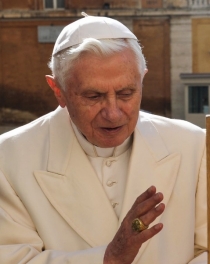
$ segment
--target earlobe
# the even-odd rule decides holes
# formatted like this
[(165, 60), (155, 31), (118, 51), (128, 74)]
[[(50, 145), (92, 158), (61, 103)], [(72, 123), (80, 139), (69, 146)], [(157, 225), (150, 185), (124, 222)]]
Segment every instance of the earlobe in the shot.
[(49, 75), (46, 75), (45, 77), (48, 84), (53, 91), (56, 98), (60, 106), (63, 108), (66, 106), (65, 100), (61, 90), (57, 85), (53, 76)]
[(146, 69), (145, 68), (144, 73), (141, 79), (141, 84), (143, 84), (143, 80), (145, 76), (148, 71), (148, 69)]
[(143, 79), (148, 71), (148, 69), (146, 69), (144, 70), (144, 74)]

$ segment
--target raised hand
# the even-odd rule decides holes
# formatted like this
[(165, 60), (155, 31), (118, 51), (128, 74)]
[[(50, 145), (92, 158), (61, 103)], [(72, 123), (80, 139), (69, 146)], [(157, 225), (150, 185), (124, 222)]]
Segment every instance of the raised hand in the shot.
[[(156, 187), (152, 186), (138, 197), (131, 208), (122, 222), (120, 227), (115, 236), (107, 248), (104, 257), (104, 264), (131, 264), (138, 252), (142, 244), (143, 243), (155, 235), (160, 232), (163, 227), (161, 223), (155, 225), (149, 228), (148, 227), (159, 215), (163, 213), (165, 206), (161, 201), (163, 200), (163, 193), (156, 193)], [(134, 222), (135, 218), (137, 220)]]

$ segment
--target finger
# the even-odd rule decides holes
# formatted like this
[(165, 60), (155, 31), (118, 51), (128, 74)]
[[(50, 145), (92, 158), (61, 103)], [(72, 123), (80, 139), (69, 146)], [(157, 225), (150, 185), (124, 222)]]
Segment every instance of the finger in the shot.
[(165, 209), (165, 205), (162, 203), (159, 204), (159, 205), (151, 210), (146, 214), (140, 217), (141, 221), (146, 225), (150, 225), (158, 216), (162, 214)]
[(157, 206), (163, 199), (164, 198), (162, 193), (157, 193), (153, 195), (153, 196), (146, 200), (132, 208), (133, 209), (131, 213), (131, 217), (137, 218), (135, 217), (140, 217), (148, 212)]
[(159, 223), (155, 225), (150, 228), (145, 230), (140, 233), (136, 233), (138, 234), (135, 236), (135, 241), (140, 244), (141, 243), (143, 243), (157, 234), (163, 229), (163, 224), (161, 223)]
[(139, 204), (153, 196), (156, 192), (156, 187), (154, 186), (149, 187), (144, 193), (143, 192), (140, 196), (139, 195), (131, 208), (132, 209), (138, 205), (136, 204)]

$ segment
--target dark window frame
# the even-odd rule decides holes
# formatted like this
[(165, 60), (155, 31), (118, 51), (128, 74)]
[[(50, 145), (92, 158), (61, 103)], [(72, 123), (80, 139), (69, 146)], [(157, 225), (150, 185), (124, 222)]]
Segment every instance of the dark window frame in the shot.
[[(47, 3), (46, 5), (47, 0), (44, 0), (44, 9), (55, 10), (60, 9), (64, 10), (62, 9), (65, 9), (65, 0), (51, 0), (51, 4), (50, 7), (47, 7)], [(61, 6), (59, 8), (58, 5), (59, 7), (59, 2), (61, 2)]]
[(188, 86), (188, 112), (192, 114), (195, 113), (199, 114), (201, 113), (205, 113), (205, 107), (209, 106), (209, 86), (207, 85), (192, 85)]

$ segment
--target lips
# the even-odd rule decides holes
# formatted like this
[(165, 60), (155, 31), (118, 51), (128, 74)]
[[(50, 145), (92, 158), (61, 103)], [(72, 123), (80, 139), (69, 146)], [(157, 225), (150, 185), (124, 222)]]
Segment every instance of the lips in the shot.
[(110, 127), (108, 127), (100, 128), (104, 131), (109, 132), (117, 132), (122, 129), (123, 126), (119, 126), (117, 127), (112, 127), (114, 128)]

